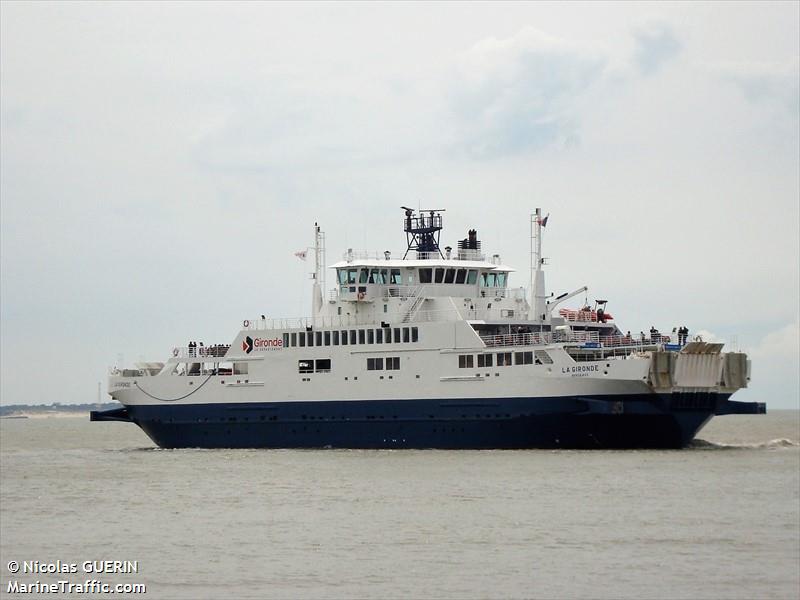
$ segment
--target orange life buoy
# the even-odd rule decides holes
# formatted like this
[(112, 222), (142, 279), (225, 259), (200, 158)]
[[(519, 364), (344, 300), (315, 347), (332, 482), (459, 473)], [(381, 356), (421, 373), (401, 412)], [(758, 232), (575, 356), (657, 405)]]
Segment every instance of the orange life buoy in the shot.
[(358, 300), (362, 300), (364, 299), (366, 294), (362, 291), (363, 292), (358, 292)]

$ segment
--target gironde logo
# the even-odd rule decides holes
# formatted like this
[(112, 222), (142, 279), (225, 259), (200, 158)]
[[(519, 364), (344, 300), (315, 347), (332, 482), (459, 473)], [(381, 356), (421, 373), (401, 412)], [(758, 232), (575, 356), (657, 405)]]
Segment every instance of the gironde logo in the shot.
[(242, 343), (242, 350), (246, 352), (248, 355), (252, 351), (254, 346), (254, 342), (252, 338), (248, 335)]

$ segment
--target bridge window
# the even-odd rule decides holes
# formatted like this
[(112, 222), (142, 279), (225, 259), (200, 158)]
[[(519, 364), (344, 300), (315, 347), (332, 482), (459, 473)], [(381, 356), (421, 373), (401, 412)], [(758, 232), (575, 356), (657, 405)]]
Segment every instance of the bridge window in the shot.
[(353, 269), (347, 269), (347, 283), (350, 284), (355, 284), (357, 279), (357, 277), (358, 269), (351, 268)]
[(382, 283), (380, 275), (380, 271), (377, 269), (371, 269), (368, 283), (373, 284), (378, 284)]
[(420, 284), (427, 284), (432, 282), (432, 268), (421, 268), (419, 271), (419, 280)]
[(456, 269), (451, 268), (447, 268), (446, 271), (444, 281), (445, 284), (449, 284), (453, 283), (455, 277), (455, 273)]
[(435, 283), (441, 283), (443, 282), (444, 274), (444, 268), (436, 268), (435, 271)]
[(331, 359), (317, 359), (315, 362), (315, 371), (318, 373), (329, 373), (331, 370)]
[(400, 269), (391, 269), (391, 277), (390, 281), (391, 285), (402, 285), (402, 277)]
[(455, 283), (460, 284), (464, 284), (466, 279), (466, 269), (458, 269), (456, 276)]
[(489, 272), (491, 273), (486, 273), (486, 287), (495, 287), (496, 285), (496, 275), (497, 274)]
[(505, 287), (506, 283), (507, 273), (503, 272), (499, 272), (501, 273), (497, 273), (497, 278), (496, 283), (498, 287)]
[(476, 283), (478, 274), (477, 270), (472, 269), (468, 271), (466, 284), (473, 285)]
[(359, 283), (363, 284), (368, 282), (369, 276), (369, 269), (360, 269)]
[(469, 355), (459, 355), (459, 368), (473, 368), (474, 364), (473, 363), (474, 358), (471, 354)]
[(416, 327), (412, 327), (411, 330), (411, 341), (413, 342), (417, 342), (418, 340), (418, 328)]

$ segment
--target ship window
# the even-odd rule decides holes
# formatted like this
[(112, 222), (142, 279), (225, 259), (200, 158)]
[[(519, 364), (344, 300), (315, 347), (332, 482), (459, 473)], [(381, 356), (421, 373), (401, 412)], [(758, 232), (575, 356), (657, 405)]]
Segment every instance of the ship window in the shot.
[(338, 271), (337, 269), (338, 279), (340, 284), (343, 285), (348, 283), (347, 278), (347, 270), (343, 269), (339, 269)]
[(445, 274), (444, 283), (449, 284), (453, 283), (455, 276), (455, 272), (456, 270), (452, 268), (448, 268)]
[(339, 345), (339, 331), (335, 329), (332, 333), (332, 341), (333, 345)]
[(327, 373), (331, 371), (331, 359), (317, 359), (315, 362), (315, 369), (317, 373)]
[(381, 329), (376, 329), (375, 332), (375, 342), (379, 344), (383, 344), (383, 330)]
[(409, 328), (404, 326), (403, 331), (403, 342), (407, 344), (410, 340), (410, 335)]
[(331, 332), (329, 331), (325, 331), (324, 334), (324, 345), (326, 346), (330, 346), (331, 344)]
[(477, 274), (478, 274), (477, 270), (472, 269), (468, 271), (466, 284), (473, 285), (476, 283), (477, 279)]
[(322, 346), (322, 332), (318, 331), (314, 333), (316, 333), (315, 340), (315, 345), (318, 346)]
[(515, 355), (515, 364), (518, 365), (524, 364), (523, 356), (524, 352), (516, 352)]
[(378, 269), (373, 269), (370, 271), (370, 275), (368, 283), (373, 284), (377, 284), (381, 283), (380, 278), (380, 273)]
[(497, 367), (506, 366), (512, 366), (512, 353), (497, 353)]
[(362, 284), (367, 283), (369, 275), (369, 270), (367, 269), (361, 269), (360, 273), (359, 282), (360, 283)]
[(291, 336), (290, 341), (291, 339), (291, 346), (294, 347), (297, 345), (297, 335), (296, 333), (292, 333)]
[(418, 328), (416, 327), (412, 327), (411, 330), (411, 341), (413, 342), (417, 342), (418, 340)]
[(233, 362), (233, 374), (248, 374), (248, 363), (244, 362)]
[(365, 330), (358, 330), (358, 344), (362, 344), (361, 345), (365, 344)]
[(380, 279), (379, 283), (382, 284), (387, 284), (389, 280), (388, 275), (388, 270), (386, 269), (381, 269), (380, 272)]
[(386, 328), (385, 331), (385, 343), (387, 343), (387, 344), (392, 342), (392, 329), (390, 328)]
[(486, 276), (486, 286), (489, 287), (494, 287), (496, 284), (496, 274), (494, 273), (487, 273)]
[(477, 365), (479, 367), (493, 367), (493, 354), (478, 354)]
[(356, 282), (357, 277), (358, 269), (349, 269), (348, 272), (348, 276), (347, 283), (350, 284), (355, 284)]
[(313, 332), (307, 332), (306, 336), (307, 338), (307, 346), (311, 347), (314, 346)]
[(402, 280), (401, 271), (398, 269), (391, 269), (391, 278), (390, 283), (393, 285), (402, 285)]
[(299, 373), (313, 373), (313, 360), (309, 359), (305, 359), (307, 360), (302, 360), (298, 361)]
[(419, 271), (419, 281), (421, 284), (432, 283), (432, 268), (421, 268)]
[(443, 282), (444, 274), (444, 268), (436, 268), (435, 271), (435, 283), (441, 283)]
[(400, 357), (386, 357), (386, 370), (400, 370)]
[(385, 304), (383, 306), (383, 312), (386, 313), (388, 312), (388, 306), (389, 305)]
[(394, 343), (400, 343), (401, 340), (400, 335), (400, 328), (394, 328)]
[(497, 286), (500, 287), (505, 287), (506, 283), (506, 281), (507, 273), (503, 272), (499, 273), (497, 273)]
[(289, 345), (289, 334), (287, 333), (283, 333), (282, 338), (283, 347), (288, 347)]
[(346, 330), (342, 330), (341, 333), (341, 341), (342, 345), (348, 345), (348, 331)]
[(369, 344), (373, 344), (375, 343), (374, 336), (374, 331), (373, 329), (369, 329), (368, 331), (367, 329), (367, 343)]
[(459, 355), (459, 368), (473, 368), (473, 355)]
[(460, 284), (461, 284), (465, 283), (466, 277), (466, 270), (464, 269), (459, 269), (456, 274), (456, 278), (455, 283)]
[(372, 358), (367, 358), (367, 370), (376, 370), (376, 360), (378, 359)]
[(298, 334), (299, 346), (301, 347), (305, 347), (306, 335), (302, 332)]
[(352, 345), (356, 345), (357, 343), (356, 334), (356, 330), (350, 330), (350, 344)]
[(486, 287), (487, 283), (487, 275), (485, 272), (481, 272), (480, 275), (480, 287)]
[(375, 358), (375, 369), (378, 370), (383, 370), (383, 358)]

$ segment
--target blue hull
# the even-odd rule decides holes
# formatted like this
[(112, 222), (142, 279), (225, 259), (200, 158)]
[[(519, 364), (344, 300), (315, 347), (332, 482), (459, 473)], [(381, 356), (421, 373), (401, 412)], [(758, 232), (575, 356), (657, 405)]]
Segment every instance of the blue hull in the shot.
[(170, 405), (133, 406), (104, 413), (92, 413), (92, 420), (130, 421), (140, 426), (158, 446), (167, 448), (421, 448), (463, 449), (586, 448), (680, 448), (686, 446), (714, 414), (749, 413), (763, 412), (763, 405), (736, 403), (728, 400), (728, 394), (696, 394), (539, 398), (507, 398), (447, 400), (392, 400)]

